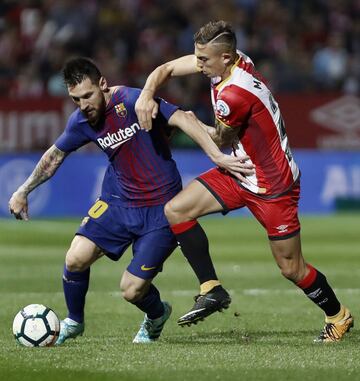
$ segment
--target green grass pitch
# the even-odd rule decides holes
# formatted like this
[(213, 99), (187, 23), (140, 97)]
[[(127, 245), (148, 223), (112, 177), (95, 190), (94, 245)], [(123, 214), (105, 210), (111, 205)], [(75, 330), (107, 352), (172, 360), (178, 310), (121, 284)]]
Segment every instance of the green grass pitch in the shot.
[[(173, 304), (173, 314), (166, 326), (158, 343), (145, 346), (132, 344), (132, 340), (143, 318), (142, 313), (122, 299), (118, 287), (120, 277), (130, 258), (132, 252), (127, 252), (121, 260), (115, 263), (105, 258), (100, 259), (92, 268), (90, 290), (87, 298), (85, 335), (60, 347), (46, 348), (24, 348), (16, 344), (11, 331), (13, 317), (21, 307), (31, 303), (42, 303), (51, 307), (63, 318), (66, 310), (62, 292), (61, 278), (64, 255), (79, 221), (30, 221), (0, 220), (0, 379), (4, 381), (28, 380), (45, 381), (75, 380), (79, 381), (138, 380), (182, 380), (327, 380), (360, 380), (360, 337), (356, 319), (354, 328), (341, 343), (326, 345), (312, 343), (323, 325), (323, 313), (289, 282), (282, 278), (272, 258), (264, 231), (252, 217), (203, 218), (202, 223), (209, 237), (213, 258), (219, 275), (224, 285), (232, 294), (233, 302), (227, 311), (213, 315), (204, 322), (190, 328), (179, 328), (176, 323), (177, 318), (188, 310), (198, 289), (196, 278), (178, 249), (165, 264), (164, 270), (155, 281), (162, 293), (162, 297)], [(360, 215), (302, 217), (303, 251), (306, 259), (324, 273), (335, 289), (341, 301), (351, 309), (355, 317), (360, 316)]]

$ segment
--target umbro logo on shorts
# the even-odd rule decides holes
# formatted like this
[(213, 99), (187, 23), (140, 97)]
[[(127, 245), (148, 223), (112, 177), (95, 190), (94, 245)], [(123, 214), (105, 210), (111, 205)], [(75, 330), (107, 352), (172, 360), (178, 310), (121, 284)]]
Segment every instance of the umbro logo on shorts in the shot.
[(288, 225), (281, 225), (275, 228), (280, 232), (278, 233), (283, 233), (287, 231)]

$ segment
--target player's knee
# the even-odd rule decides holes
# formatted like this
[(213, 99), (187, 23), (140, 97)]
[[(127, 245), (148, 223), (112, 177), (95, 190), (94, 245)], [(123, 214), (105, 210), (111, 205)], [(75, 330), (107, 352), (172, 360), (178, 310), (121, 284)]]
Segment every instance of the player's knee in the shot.
[(122, 295), (125, 300), (131, 303), (135, 303), (136, 302), (142, 298), (142, 291), (135, 287), (130, 286), (121, 290), (122, 291)]
[(164, 208), (164, 212), (166, 217), (170, 224), (171, 225), (177, 224), (186, 221), (186, 216), (178, 209), (173, 201), (168, 201), (170, 202), (167, 202)]
[(133, 283), (129, 283), (121, 282), (120, 287), (122, 294), (123, 298), (127, 301), (131, 303), (135, 303), (143, 297), (144, 291), (142, 288), (137, 285)]
[(67, 270), (73, 272), (80, 272), (86, 270), (88, 266), (88, 263), (82, 258), (80, 254), (70, 249), (66, 254), (65, 263)]
[(166, 203), (166, 204), (164, 208), (164, 212), (166, 217), (170, 224), (174, 224), (174, 210), (173, 210), (171, 202)]
[(280, 266), (281, 274), (287, 279), (295, 283), (299, 282), (303, 277), (304, 272), (301, 268), (298, 263), (289, 261), (289, 262)]
[(281, 267), (280, 270), (281, 270), (281, 274), (287, 279), (293, 281), (293, 278), (294, 280), (296, 274), (295, 274), (294, 270), (290, 267)]

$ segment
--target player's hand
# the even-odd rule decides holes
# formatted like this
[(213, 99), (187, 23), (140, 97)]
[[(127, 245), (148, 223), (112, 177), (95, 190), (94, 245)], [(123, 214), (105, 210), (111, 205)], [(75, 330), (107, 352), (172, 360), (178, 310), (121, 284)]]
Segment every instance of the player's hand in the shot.
[(223, 154), (216, 160), (216, 164), (220, 167), (228, 171), (240, 181), (250, 185), (250, 183), (246, 177), (251, 175), (255, 173), (255, 165), (248, 162), (249, 158), (248, 156), (237, 157), (229, 155)]
[(16, 219), (25, 220), (29, 220), (28, 211), (28, 203), (26, 194), (20, 191), (16, 191), (12, 196), (9, 201), (9, 209), (10, 213), (14, 215)]
[(135, 110), (140, 126), (140, 128), (145, 130), (150, 131), (152, 127), (152, 119), (155, 119), (158, 113), (159, 104), (153, 99), (152, 95), (148, 92), (143, 90), (140, 95), (135, 104)]
[(198, 120), (194, 112), (190, 110), (184, 112), (186, 113), (186, 114), (191, 117), (199, 123), (203, 123), (199, 120)]

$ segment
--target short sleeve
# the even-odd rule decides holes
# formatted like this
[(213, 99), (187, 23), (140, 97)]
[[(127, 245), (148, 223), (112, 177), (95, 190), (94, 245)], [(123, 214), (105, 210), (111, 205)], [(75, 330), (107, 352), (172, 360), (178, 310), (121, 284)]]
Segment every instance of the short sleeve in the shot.
[(72, 152), (76, 150), (92, 140), (81, 131), (81, 126), (78, 121), (78, 113), (75, 111), (70, 117), (67, 123), (66, 127), (64, 131), (58, 138), (54, 143), (57, 148), (62, 151), (68, 153)]
[(179, 107), (168, 102), (161, 98), (156, 98), (157, 103), (158, 101), (159, 107), (159, 111), (166, 120), (168, 121), (173, 114), (173, 113), (179, 109)]
[(235, 128), (240, 126), (246, 121), (251, 110), (251, 105), (245, 94), (241, 89), (236, 86), (230, 85), (220, 93), (216, 101), (216, 108), (215, 117), (223, 124), (229, 127)]

